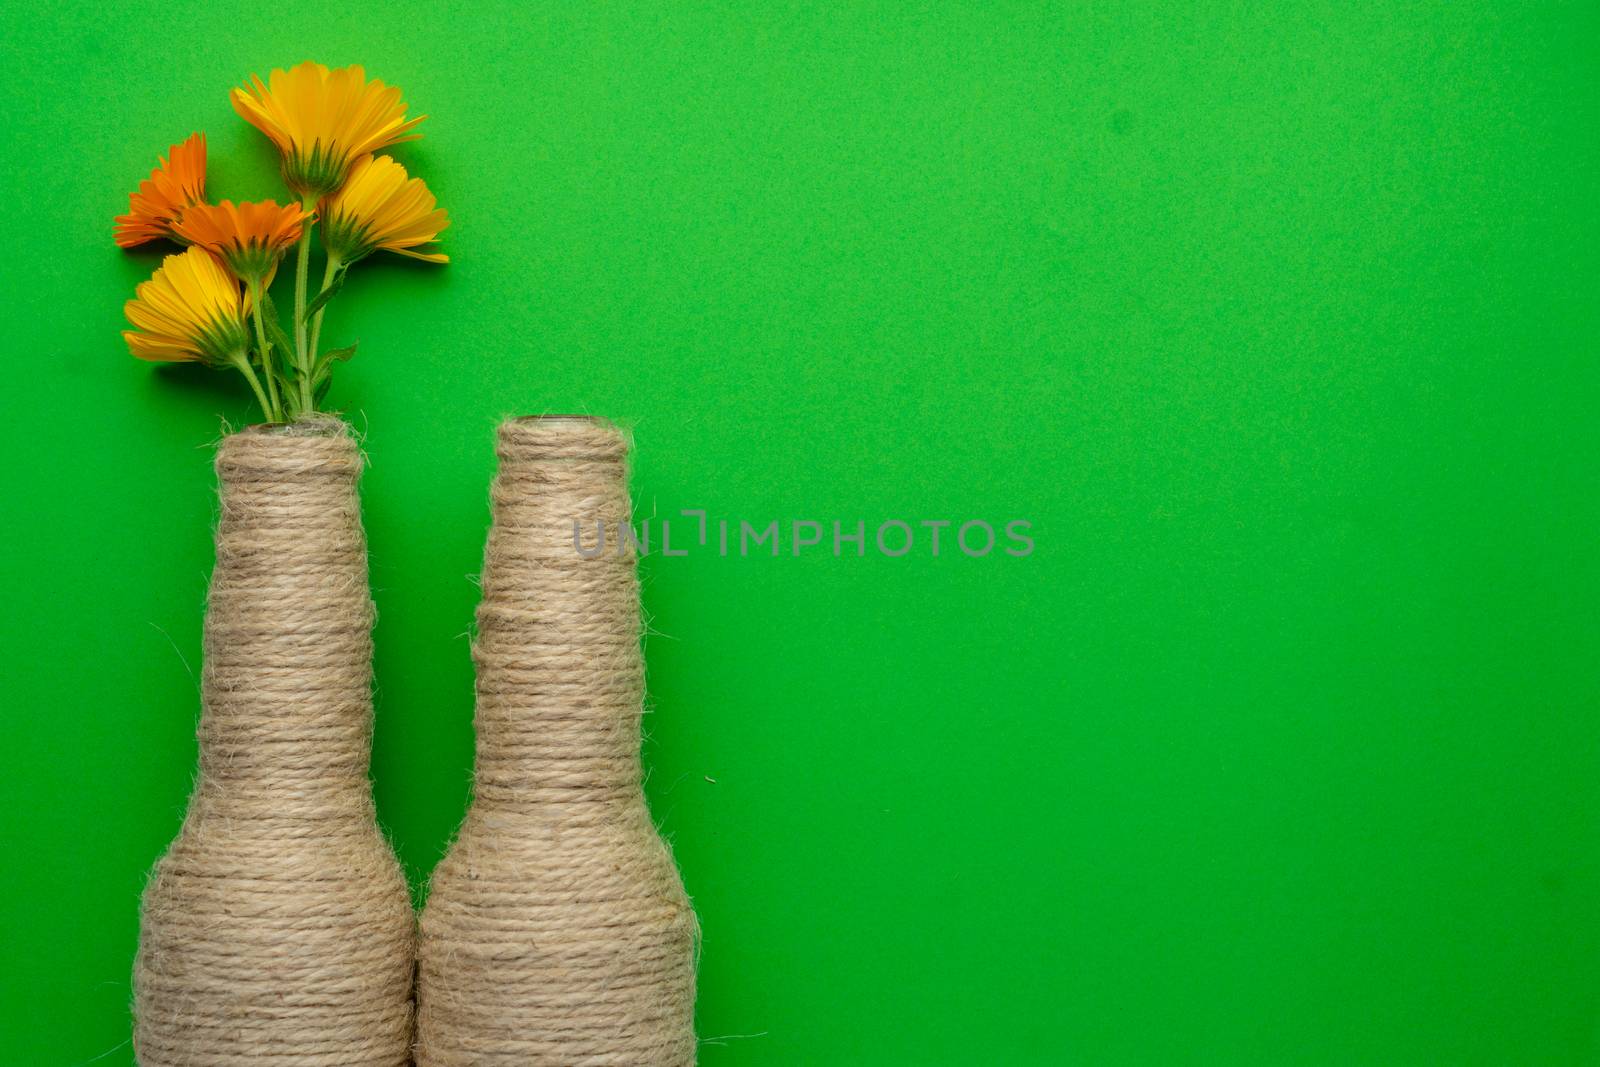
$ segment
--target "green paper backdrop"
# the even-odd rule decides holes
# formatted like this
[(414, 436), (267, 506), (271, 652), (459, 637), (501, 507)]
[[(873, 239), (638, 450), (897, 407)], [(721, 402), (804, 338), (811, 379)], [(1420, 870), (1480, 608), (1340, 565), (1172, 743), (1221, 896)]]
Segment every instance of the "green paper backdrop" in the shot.
[[(375, 787), (380, 814), (420, 892), (469, 795), (471, 680), (468, 646), (497, 418), (521, 412), (601, 412), (633, 427), (640, 515), (868, 523), (868, 551), (722, 558), (711, 548), (647, 559), (649, 795), (705, 926), (699, 1018), (703, 1064), (1583, 1064), (1600, 1062), (1600, 504), (1600, 210), (1600, 19), (1593, 4), (676, 4), (334, 4), (12, 3), (3, 16), (4, 456), (0, 1039), (7, 1065), (127, 1064), (129, 980), (144, 875), (177, 829), (193, 773), (199, 641), (215, 504), (209, 444), (251, 410), (236, 380), (136, 363), (123, 350), (121, 305), (158, 257), (113, 248), (110, 221), (165, 147), (196, 129), (209, 133), (213, 196), (277, 195), (272, 151), (228, 106), (230, 84), (302, 58), (364, 63), (431, 118), (399, 155), (451, 211), (446, 269), (390, 259), (359, 268), (328, 316), (327, 341), (362, 344), (329, 397), (366, 433), (365, 511), (377, 608)], [(1031, 521), (1033, 555), (879, 554), (870, 533), (882, 520)]]

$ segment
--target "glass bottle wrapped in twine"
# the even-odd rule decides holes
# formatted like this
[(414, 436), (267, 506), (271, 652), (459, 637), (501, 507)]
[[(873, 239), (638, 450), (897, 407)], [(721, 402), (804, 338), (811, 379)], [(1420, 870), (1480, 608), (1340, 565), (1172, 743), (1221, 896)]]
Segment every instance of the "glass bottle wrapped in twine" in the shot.
[(403, 875), (375, 820), (368, 773), (371, 726), (371, 604), (357, 490), (363, 457), (342, 420), (320, 416), (286, 427), (255, 427), (224, 438), (217, 455), (221, 511), (205, 629), (199, 776), (183, 829), (157, 867), (144, 897), (135, 983), (135, 1050), (144, 1067), (258, 1067), (266, 1062), (308, 1067), (396, 1067), (410, 1062), (414, 917)]
[[(477, 755), (473, 802), (458, 838), (434, 873), (418, 949), (418, 1066), (620, 1064), (681, 1065), (695, 1062), (693, 1015), (697, 925), (673, 860), (651, 821), (643, 795), (639, 749), (644, 685), (635, 549), (616, 532), (630, 521), (626, 438), (609, 422), (579, 417), (515, 419), (501, 426), (474, 658), (477, 670)], [(574, 522), (585, 532), (586, 552), (574, 546)], [(594, 553), (597, 526), (607, 531), (604, 551)]]

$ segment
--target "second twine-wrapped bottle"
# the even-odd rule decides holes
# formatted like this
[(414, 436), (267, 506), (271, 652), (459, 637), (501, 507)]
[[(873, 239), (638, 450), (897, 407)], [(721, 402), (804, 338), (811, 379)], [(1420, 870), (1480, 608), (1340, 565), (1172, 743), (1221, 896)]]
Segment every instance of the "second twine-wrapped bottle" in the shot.
[[(435, 872), (420, 924), (417, 1061), (418, 1066), (638, 1064), (673, 1067), (695, 1062), (693, 1015), (697, 924), (671, 855), (652, 824), (643, 793), (639, 749), (644, 677), (635, 551), (619, 533), (630, 521), (626, 438), (607, 421), (580, 417), (514, 419), (501, 426), (474, 658), (477, 670), (477, 753), (473, 803), (457, 839)], [(603, 551), (596, 552), (596, 528), (606, 531)]]

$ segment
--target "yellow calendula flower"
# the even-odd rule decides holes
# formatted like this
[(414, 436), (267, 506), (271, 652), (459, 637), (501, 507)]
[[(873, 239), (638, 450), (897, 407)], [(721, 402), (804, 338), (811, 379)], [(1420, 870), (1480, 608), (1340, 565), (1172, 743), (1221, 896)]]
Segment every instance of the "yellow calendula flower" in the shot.
[(421, 136), (410, 132), (424, 117), (407, 120), (400, 90), (377, 80), (368, 81), (362, 66), (355, 65), (330, 71), (325, 65), (307, 61), (289, 70), (273, 70), (266, 84), (254, 74), (244, 87), (232, 90), (232, 103), (240, 115), (272, 139), (283, 156), (283, 179), (292, 190), (308, 201), (328, 195), (340, 187), (355, 161), (389, 145)]
[(197, 246), (167, 257), (151, 279), (137, 286), (135, 298), (125, 304), (125, 314), (136, 329), (122, 331), (132, 355), (145, 360), (169, 362), (200, 361), (212, 366), (236, 365), (245, 360), (248, 348), (244, 302), (239, 283), (212, 254)]
[(438, 208), (436, 198), (421, 179), (409, 177), (404, 167), (388, 156), (374, 156), (357, 162), (342, 190), (322, 204), (325, 245), (330, 259), (348, 265), (379, 249), (435, 263), (449, 262), (446, 254), (418, 250), (418, 246), (432, 243), (449, 224), (447, 212)]
[(282, 254), (300, 239), (304, 225), (314, 217), (297, 204), (283, 205), (270, 201), (234, 203), (225, 199), (219, 205), (199, 204), (186, 209), (174, 229), (178, 236), (215, 254), (254, 291), (269, 286)]
[(171, 146), (168, 157), (161, 158), (156, 168), (130, 197), (130, 212), (116, 218), (114, 233), (116, 244), (124, 248), (133, 247), (161, 237), (173, 237), (173, 226), (186, 208), (203, 200), (206, 175), (206, 142), (203, 134), (195, 133), (180, 144)]

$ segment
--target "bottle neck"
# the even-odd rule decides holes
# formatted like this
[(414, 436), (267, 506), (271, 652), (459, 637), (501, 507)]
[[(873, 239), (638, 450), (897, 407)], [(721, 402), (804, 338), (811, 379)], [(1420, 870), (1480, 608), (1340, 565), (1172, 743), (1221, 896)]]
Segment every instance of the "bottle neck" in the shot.
[[(642, 798), (639, 752), (644, 673), (635, 556), (631, 543), (608, 543), (604, 552), (593, 552), (596, 526), (613, 533), (630, 520), (624, 442), (615, 429), (599, 422), (520, 420), (502, 426), (498, 445), (500, 465), (492, 492), (493, 521), (486, 553), (474, 656), (477, 673), (477, 757), (474, 803), (502, 807), (634, 802)], [(575, 544), (575, 525), (587, 539)]]
[(238, 433), (224, 440), (217, 458), (221, 505), (204, 640), (203, 711), (199, 732), (202, 779), (214, 786), (269, 789), (308, 794), (366, 789), (371, 720), (371, 630), (373, 618), (356, 486), (361, 467), (361, 453), (341, 423), (326, 419), (302, 430)]

